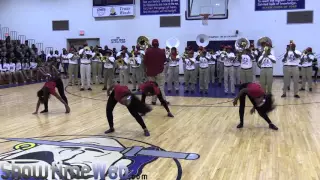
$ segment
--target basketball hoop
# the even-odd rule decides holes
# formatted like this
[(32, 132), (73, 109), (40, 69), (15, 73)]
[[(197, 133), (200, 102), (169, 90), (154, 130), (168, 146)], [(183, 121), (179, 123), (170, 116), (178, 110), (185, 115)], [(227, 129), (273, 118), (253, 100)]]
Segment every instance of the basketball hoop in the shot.
[(211, 14), (200, 14), (201, 17), (202, 15), (202, 25), (207, 26), (208, 24), (208, 19), (210, 15)]

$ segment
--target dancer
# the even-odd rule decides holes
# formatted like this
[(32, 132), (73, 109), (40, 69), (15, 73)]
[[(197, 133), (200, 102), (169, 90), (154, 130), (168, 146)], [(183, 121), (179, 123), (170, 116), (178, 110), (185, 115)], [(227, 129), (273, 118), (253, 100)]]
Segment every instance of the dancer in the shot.
[(245, 83), (240, 86), (240, 91), (236, 98), (234, 100), (232, 105), (236, 106), (239, 99), (240, 99), (239, 111), (240, 119), (240, 124), (236, 127), (239, 128), (243, 128), (244, 112), (245, 108), (246, 94), (248, 97), (253, 105), (253, 107), (250, 111), (251, 114), (255, 113), (255, 110), (257, 110), (260, 116), (269, 124), (269, 128), (274, 130), (278, 130), (278, 128), (272, 123), (267, 114), (273, 110), (275, 109), (274, 102), (272, 94), (266, 94), (260, 85), (256, 83)]
[(49, 82), (46, 82), (42, 89), (37, 92), (37, 95), (39, 99), (37, 103), (36, 110), (33, 114), (37, 114), (40, 106), (40, 104), (44, 104), (45, 108), (44, 110), (39, 113), (43, 113), (48, 112), (48, 102), (50, 95), (51, 94), (57, 98), (58, 100), (64, 104), (66, 109), (66, 113), (68, 113), (70, 112), (70, 108), (66, 102), (55, 92), (55, 87), (57, 86), (56, 82), (52, 81), (47, 81)]
[[(141, 89), (142, 95), (141, 101), (144, 105), (145, 103), (146, 96), (157, 96), (162, 105), (166, 110), (167, 112), (167, 116), (170, 117), (174, 117), (170, 111), (167, 103), (164, 99), (162, 95), (161, 91), (157, 83), (156, 82), (148, 81), (146, 82), (140, 86), (140, 91)], [(143, 112), (142, 115), (143, 116), (144, 116)]]
[(106, 131), (105, 130), (105, 134), (111, 133), (115, 131), (114, 127), (113, 118), (113, 110), (116, 105), (118, 102), (123, 105), (126, 106), (131, 115), (133, 116), (143, 129), (144, 131), (144, 135), (146, 136), (150, 136), (150, 134), (142, 118), (138, 113), (145, 114), (151, 111), (152, 109), (148, 106), (144, 104), (133, 94), (131, 92), (127, 86), (115, 85), (114, 85), (109, 88), (107, 92), (109, 97), (108, 100), (106, 108), (106, 113), (110, 129)]

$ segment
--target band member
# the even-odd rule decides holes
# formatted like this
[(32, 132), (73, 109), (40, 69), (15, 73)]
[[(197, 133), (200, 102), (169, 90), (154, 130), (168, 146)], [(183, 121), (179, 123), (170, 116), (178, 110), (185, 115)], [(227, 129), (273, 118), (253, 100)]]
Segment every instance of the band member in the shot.
[[(164, 69), (164, 63), (166, 59), (165, 51), (159, 48), (159, 42), (157, 39), (153, 39), (152, 42), (152, 47), (147, 49), (144, 59), (145, 69), (146, 74), (148, 77), (149, 81), (152, 81), (157, 83), (158, 84), (164, 99), (166, 100), (165, 94), (164, 91), (164, 84), (165, 79), (163, 71)], [(157, 100), (157, 96), (153, 96), (152, 100), (152, 104), (155, 105)]]
[(263, 52), (258, 61), (258, 66), (261, 67), (260, 78), (260, 83), (265, 92), (269, 93), (270, 94), (272, 93), (273, 75), (273, 64), (277, 63), (276, 62), (276, 59), (274, 55), (271, 54), (271, 48), (267, 46), (266, 46)]
[(111, 50), (108, 50), (103, 53), (105, 53), (101, 58), (102, 63), (104, 63), (104, 88), (101, 90), (107, 90), (108, 86), (109, 88), (113, 85), (114, 81), (114, 67), (115, 59), (113, 55)]
[[(25, 76), (24, 78), (23, 72), (21, 60), (19, 59), (15, 65), (15, 71), (17, 78), (21, 77), (20, 78), (24, 84), (25, 82), (26, 84)], [(18, 84), (18, 79), (16, 81)]]
[(284, 70), (283, 75), (284, 73), (284, 78), (283, 95), (280, 97), (286, 97), (286, 93), (289, 86), (290, 86), (290, 82), (291, 76), (293, 77), (294, 89), (294, 97), (296, 98), (300, 98), (299, 94), (298, 96), (299, 87), (298, 89), (299, 74), (298, 63), (299, 65), (301, 54), (301, 52), (295, 49), (296, 45), (292, 42), (287, 46), (287, 50), (283, 60), (284, 66)]
[(315, 71), (314, 76), (314, 82), (317, 83), (318, 70), (319, 68), (318, 67), (318, 63), (317, 58), (315, 58), (312, 64), (313, 71)]
[(215, 79), (216, 65), (216, 55), (214, 51), (215, 50), (212, 50), (208, 53), (206, 53), (210, 55), (209, 62), (208, 61), (209, 67), (209, 84), (211, 81), (213, 85), (215, 83)]
[(253, 58), (252, 63), (253, 80), (253, 82), (256, 82), (257, 66), (257, 62), (259, 55), (259, 53), (257, 49), (255, 49), (254, 44), (251, 44), (250, 46), (250, 50)]
[(97, 48), (93, 51), (95, 52), (91, 55), (94, 57), (91, 58), (92, 66), (91, 64), (92, 68), (92, 80), (93, 84), (98, 84), (98, 83), (102, 84), (102, 63), (99, 58), (101, 55), (98, 48)]
[(48, 102), (50, 95), (50, 94), (54, 96), (61, 102), (65, 105), (66, 111), (66, 113), (68, 113), (70, 112), (70, 108), (66, 102), (55, 92), (56, 84), (57, 83), (53, 81), (50, 81), (46, 82), (42, 89), (37, 92), (37, 94), (38, 98), (39, 98), (37, 103), (36, 110), (33, 114), (37, 114), (40, 106), (40, 104), (44, 104), (45, 108), (44, 110), (39, 113), (44, 113), (48, 112)]
[(78, 75), (79, 69), (78, 60), (80, 59), (80, 55), (77, 53), (75, 49), (71, 49), (70, 53), (68, 54), (69, 64), (68, 70), (69, 80), (69, 86), (76, 85), (78, 85)]
[(168, 75), (169, 63), (168, 63), (170, 60), (170, 48), (168, 47), (167, 46), (165, 51), (166, 55), (166, 59), (167, 59), (164, 63), (164, 71), (165, 81), (167, 84), (168, 80)]
[(265, 94), (265, 93), (259, 84), (255, 83), (245, 83), (240, 86), (240, 91), (236, 98), (234, 100), (232, 105), (236, 106), (239, 99), (240, 99), (239, 110), (240, 122), (237, 128), (243, 128), (244, 115), (246, 99), (247, 95), (253, 105), (253, 107), (250, 111), (251, 114), (255, 113), (255, 110), (257, 110), (258, 114), (269, 124), (269, 128), (274, 130), (278, 130), (278, 128), (272, 123), (267, 114), (273, 110), (275, 109), (273, 96), (270, 94)]
[(29, 77), (30, 73), (30, 63), (26, 57), (23, 61), (22, 66), (22, 72), (24, 77), (29, 81), (31, 80), (30, 75)]
[(241, 64), (240, 60), (241, 62), (241, 57), (237, 55), (234, 61), (233, 62), (233, 73), (235, 85), (238, 86), (240, 85), (240, 76)]
[(116, 60), (118, 67), (121, 70), (119, 71), (120, 83), (121, 85), (126, 86), (128, 85), (129, 77), (129, 71), (128, 67), (129, 61), (129, 56), (127, 56), (127, 55), (124, 51), (120, 53), (120, 57), (119, 55), (117, 60)]
[(180, 56), (178, 55), (177, 51), (178, 50), (174, 47), (171, 48), (171, 53), (169, 57), (169, 61), (168, 78), (168, 91), (170, 94), (171, 90), (171, 89), (175, 89), (176, 93), (180, 92), (179, 91), (179, 66)]
[(308, 47), (303, 53), (301, 57), (301, 62), (300, 62), (302, 69), (301, 67), (302, 81), (302, 86), (300, 90), (302, 91), (306, 90), (305, 89), (306, 82), (308, 82), (308, 85), (309, 91), (312, 91), (312, 64), (315, 58), (313, 53), (312, 52), (312, 48), (310, 47)]
[(250, 49), (245, 49), (243, 55), (242, 53), (240, 54), (241, 64), (240, 76), (240, 80), (242, 84), (251, 82), (253, 81), (252, 68), (252, 62), (253, 58), (251, 54)]
[[(230, 82), (231, 89), (231, 92), (234, 96), (235, 92), (235, 85), (233, 71), (233, 62), (235, 59), (235, 55), (232, 51), (231, 52), (232, 48), (231, 46), (226, 46), (226, 53), (223, 58), (224, 66), (224, 84), (225, 94), (228, 94), (229, 89), (228, 86)], [(230, 81), (229, 80), (230, 77)]]
[(221, 86), (223, 77), (224, 77), (224, 64), (223, 60), (225, 52), (225, 48), (223, 44), (222, 46), (221, 44), (220, 49), (221, 50), (217, 51), (217, 76), (219, 84), (219, 86)]
[[(154, 94), (158, 98), (162, 105), (166, 110), (167, 112), (167, 116), (170, 117), (174, 117), (170, 111), (167, 103), (163, 98), (162, 94), (159, 88), (157, 83), (156, 82), (148, 81), (143, 84), (140, 85), (140, 87), (142, 94), (142, 96), (141, 101), (144, 105), (145, 103), (146, 96), (154, 96)], [(142, 115), (144, 115), (143, 112)]]
[(30, 61), (30, 76), (33, 81), (34, 81), (35, 76), (36, 76), (36, 80), (39, 81), (40, 77), (38, 73), (38, 63), (36, 61), (34, 56), (31, 56)]
[(196, 61), (194, 57), (194, 53), (191, 49), (189, 52), (188, 50), (188, 57), (184, 57), (182, 58), (184, 65), (185, 63), (186, 70), (184, 72), (185, 88), (185, 93), (188, 93), (190, 89), (191, 93), (194, 93), (195, 91), (196, 82), (195, 65), (195, 61)]
[(49, 54), (46, 55), (46, 62), (49, 61), (51, 61), (52, 57), (53, 59), (53, 55), (54, 55), (52, 50), (50, 50)]
[(105, 134), (111, 133), (115, 131), (114, 127), (113, 118), (113, 112), (114, 108), (118, 102), (123, 105), (126, 106), (131, 115), (133, 116), (143, 129), (144, 131), (144, 135), (146, 136), (150, 136), (150, 134), (140, 114), (138, 113), (145, 114), (151, 112), (152, 109), (148, 106), (147, 105), (142, 103), (135, 95), (131, 93), (127, 86), (115, 85), (114, 85), (109, 88), (107, 92), (109, 97), (108, 100), (106, 108), (106, 113), (109, 125), (109, 130), (105, 131)]
[(91, 51), (86, 49), (83, 49), (79, 51), (79, 55), (80, 53), (82, 57), (81, 56), (80, 63), (81, 63), (80, 68), (81, 82), (81, 86), (80, 91), (84, 91), (85, 89), (85, 83), (87, 87), (87, 90), (91, 91), (91, 63), (92, 53)]
[[(132, 81), (133, 87), (132, 91), (136, 91), (137, 84), (138, 82), (138, 88), (142, 82), (142, 77), (140, 69), (141, 59), (139, 55), (139, 52), (137, 51), (135, 52), (134, 52), (132, 56), (134, 56), (130, 58), (131, 69), (132, 75)], [(139, 91), (139, 88), (138, 89)]]
[(147, 80), (147, 76), (145, 70), (145, 66), (144, 61), (145, 51), (142, 49), (141, 49), (140, 45), (137, 45), (136, 48), (139, 53), (139, 56), (141, 60), (140, 69), (141, 78), (142, 82), (146, 81)]
[(67, 50), (65, 49), (63, 49), (61, 57), (61, 61), (64, 74), (64, 78), (67, 78), (68, 76), (68, 74), (69, 60), (72, 56), (72, 54), (67, 52)]
[(208, 69), (209, 65), (208, 64), (209, 60), (206, 56), (207, 53), (203, 47), (199, 47), (200, 51), (200, 55), (198, 56), (199, 64), (199, 77), (200, 91), (201, 95), (204, 91), (205, 94), (208, 94), (208, 86), (209, 82)]

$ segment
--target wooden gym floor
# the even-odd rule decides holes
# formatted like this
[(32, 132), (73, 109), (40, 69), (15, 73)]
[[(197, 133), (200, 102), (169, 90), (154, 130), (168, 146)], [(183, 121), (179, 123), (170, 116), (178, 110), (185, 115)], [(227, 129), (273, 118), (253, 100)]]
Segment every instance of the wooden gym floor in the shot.
[[(269, 130), (266, 122), (257, 115), (249, 115), (250, 107), (246, 108), (244, 128), (240, 130), (236, 128), (239, 121), (238, 108), (232, 106), (231, 98), (213, 98), (172, 96), (167, 98), (171, 103), (170, 109), (176, 117), (172, 118), (166, 117), (166, 111), (160, 106), (154, 106), (154, 110), (144, 118), (151, 135), (150, 137), (144, 137), (141, 129), (124, 106), (117, 105), (114, 111), (116, 132), (111, 135), (117, 137), (117, 142), (126, 147), (137, 146), (149, 147), (153, 145), (168, 151), (200, 154), (200, 158), (195, 160), (179, 159), (175, 161), (169, 158), (160, 158), (145, 165), (142, 172), (149, 179), (169, 180), (176, 179), (191, 180), (199, 179), (204, 180), (216, 180), (220, 179), (241, 180), (271, 179), (298, 180), (320, 179), (320, 88), (314, 85), (312, 93), (307, 92), (300, 92), (301, 99), (293, 98), (292, 89), (288, 94), (286, 99), (281, 98), (282, 79), (276, 79), (273, 89), (277, 106), (276, 110), (269, 115), (271, 119), (280, 131)], [(14, 151), (13, 147), (23, 153), (31, 150), (22, 146), (14, 146), (22, 142), (10, 141), (5, 138), (34, 138), (43, 140), (62, 141), (78, 138), (88, 138), (94, 140), (109, 139), (103, 133), (108, 127), (105, 109), (107, 96), (105, 92), (101, 92), (101, 85), (95, 85), (92, 92), (80, 92), (77, 87), (67, 87), (67, 95), (71, 109), (71, 114), (65, 114), (63, 105), (52, 96), (49, 103), (49, 114), (32, 115), (36, 105), (36, 91), (42, 87), (43, 83), (4, 89), (0, 89), (0, 119), (1, 126), (0, 133), (0, 162), (6, 159), (1, 154)], [(91, 159), (90, 153), (84, 157)], [(248, 100), (246, 106), (251, 106)]]

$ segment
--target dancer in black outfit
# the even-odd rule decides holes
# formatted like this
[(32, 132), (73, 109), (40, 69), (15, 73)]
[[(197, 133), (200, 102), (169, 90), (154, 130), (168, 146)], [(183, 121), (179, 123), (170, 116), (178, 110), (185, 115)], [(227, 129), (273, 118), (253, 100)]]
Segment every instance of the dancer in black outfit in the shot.
[[(165, 101), (159, 88), (157, 83), (152, 81), (148, 81), (146, 82), (140, 86), (140, 87), (142, 94), (142, 96), (141, 101), (144, 105), (145, 103), (146, 96), (152, 96), (156, 95), (164, 108), (165, 108), (168, 114), (166, 115), (169, 117), (174, 117), (170, 111), (168, 105), (167, 101)], [(143, 116), (144, 116), (144, 114), (140, 114)]]
[(144, 104), (133, 94), (131, 92), (127, 86), (114, 85), (109, 88), (107, 92), (109, 97), (108, 100), (106, 108), (106, 113), (110, 129), (106, 131), (105, 130), (105, 134), (111, 133), (115, 131), (114, 129), (113, 116), (113, 112), (114, 108), (118, 102), (123, 105), (126, 106), (131, 115), (133, 116), (143, 129), (144, 131), (144, 135), (146, 136), (150, 136), (150, 134), (142, 118), (138, 113), (145, 114), (153, 110), (148, 106)]
[(246, 96), (249, 98), (253, 105), (253, 107), (250, 112), (252, 115), (257, 109), (257, 111), (262, 118), (269, 124), (269, 128), (274, 130), (278, 130), (278, 128), (272, 123), (267, 114), (273, 110), (275, 109), (274, 102), (271, 94), (266, 94), (260, 85), (256, 83), (245, 83), (240, 86), (240, 91), (236, 98), (235, 98), (233, 102), (234, 106), (236, 106), (239, 98), (240, 100), (239, 111), (240, 119), (240, 123), (237, 127), (237, 128), (241, 128), (243, 127), (244, 115)]

